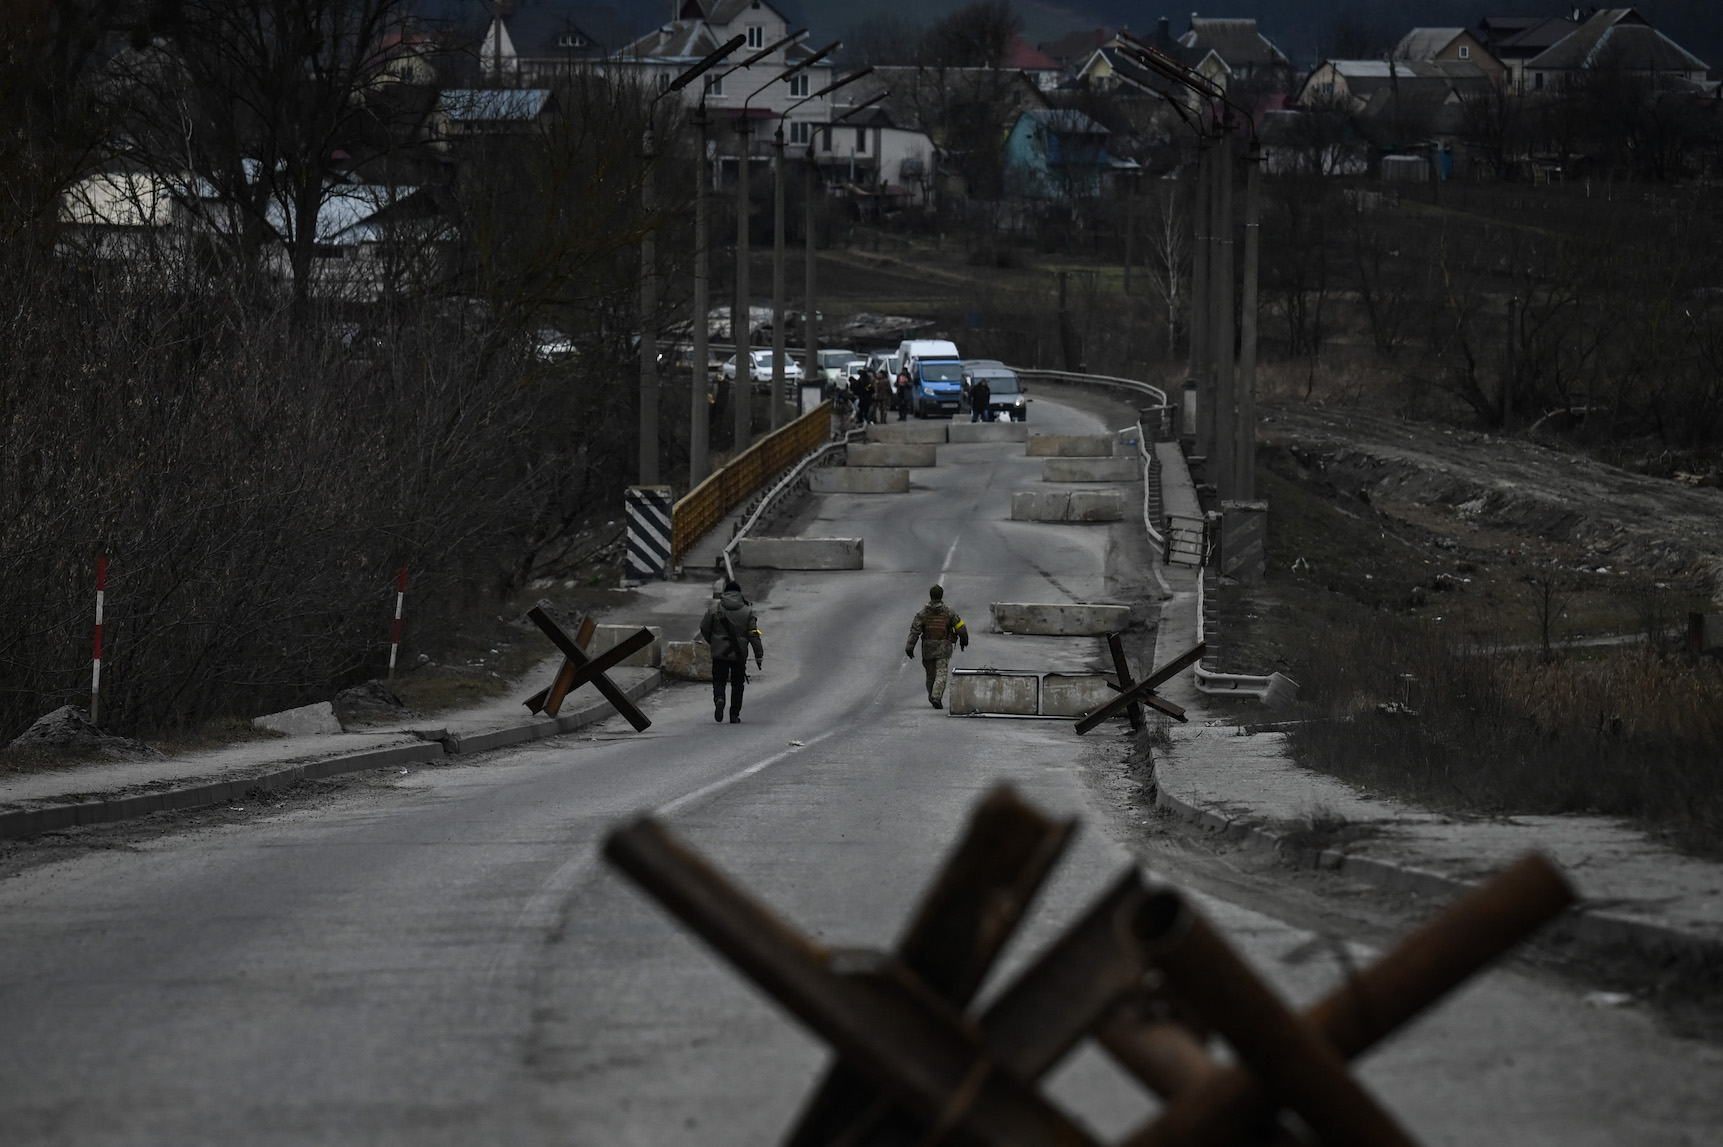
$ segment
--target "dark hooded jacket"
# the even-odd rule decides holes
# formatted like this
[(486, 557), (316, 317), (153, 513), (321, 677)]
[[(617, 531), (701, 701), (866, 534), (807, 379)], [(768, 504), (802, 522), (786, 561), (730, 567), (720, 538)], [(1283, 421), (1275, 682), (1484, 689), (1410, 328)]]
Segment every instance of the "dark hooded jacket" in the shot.
[(713, 660), (746, 661), (750, 645), (756, 660), (763, 658), (763, 647), (756, 613), (738, 590), (727, 590), (708, 609), (700, 625), (701, 634), (711, 648)]

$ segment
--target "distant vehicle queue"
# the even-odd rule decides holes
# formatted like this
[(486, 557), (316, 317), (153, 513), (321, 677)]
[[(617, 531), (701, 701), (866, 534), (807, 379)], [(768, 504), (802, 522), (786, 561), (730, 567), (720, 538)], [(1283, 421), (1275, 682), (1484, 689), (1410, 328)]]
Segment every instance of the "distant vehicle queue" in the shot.
[(954, 417), (968, 411), (972, 421), (1027, 420), (1027, 397), (1017, 374), (998, 360), (963, 359), (955, 343), (946, 340), (905, 339), (894, 351), (881, 350), (864, 357), (845, 351), (821, 352), (822, 366), (830, 353), (832, 366), (825, 380), (825, 393), (852, 403), (861, 422), (884, 422), (892, 412), (903, 422), (911, 413), (917, 418)]

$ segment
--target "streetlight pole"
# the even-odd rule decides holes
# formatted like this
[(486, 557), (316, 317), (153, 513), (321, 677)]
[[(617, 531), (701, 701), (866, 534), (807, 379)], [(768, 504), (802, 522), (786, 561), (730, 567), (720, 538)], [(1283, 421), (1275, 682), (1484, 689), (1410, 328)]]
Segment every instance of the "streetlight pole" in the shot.
[(676, 77), (648, 104), (642, 138), (642, 171), (641, 194), (644, 225), (641, 243), (641, 260), (637, 471), (639, 485), (657, 485), (660, 481), (658, 428), (659, 416), (659, 382), (657, 358), (657, 292), (655, 200), (652, 175), (657, 156), (653, 120), (656, 104), (714, 66), (746, 40), (739, 35)]
[(1248, 501), (1255, 501), (1254, 468), (1256, 410), (1255, 406), (1257, 365), (1260, 219), (1260, 178), (1262, 155), (1260, 144), (1253, 140), (1246, 158), (1245, 242), (1241, 318), (1242, 323), (1239, 371), (1235, 498)]
[[(744, 100), (737, 123), (738, 149), (736, 275), (731, 327), (736, 349), (736, 367), (733, 400), (733, 458), (747, 448), (752, 438), (751, 402), (752, 368), (751, 354), (750, 257), (750, 234), (751, 192), (749, 171), (751, 126), (749, 122), (749, 106), (752, 99), (774, 83), (805, 67), (837, 47), (835, 43), (822, 52), (756, 89)], [(806, 32), (797, 32), (765, 48), (740, 64), (737, 68), (747, 68), (767, 55), (804, 36)], [(774, 410), (773, 427), (777, 423)]]
[[(786, 380), (785, 353), (785, 267), (785, 146), (783, 121), (781, 116), (774, 135), (774, 246), (773, 269), (773, 377), (769, 409), (771, 430), (777, 430), (782, 422)], [(813, 369), (811, 362), (807, 369)]]
[(1216, 177), (1217, 209), (1215, 274), (1210, 271), (1216, 311), (1214, 364), (1216, 381), (1215, 449), (1208, 472), (1222, 499), (1234, 498), (1237, 427), (1235, 380), (1235, 328), (1233, 296), (1235, 270), (1233, 192), (1235, 137), (1230, 115), (1223, 124), (1218, 145)]
[(751, 323), (749, 271), (749, 166), (750, 132), (745, 106), (736, 126), (739, 142), (737, 197), (737, 225), (735, 293), (731, 314), (731, 330), (736, 349), (735, 358), (736, 366), (733, 393), (733, 434), (732, 459), (748, 447), (751, 437)]
[[(786, 201), (787, 181), (785, 154), (784, 122), (790, 113), (807, 103), (823, 97), (870, 74), (874, 69), (870, 66), (832, 83), (789, 106), (779, 116), (774, 139), (775, 191), (773, 285), (773, 373), (771, 407), (771, 425), (774, 430), (781, 424), (782, 408), (787, 402), (785, 379), (785, 334), (787, 323), (785, 296)], [(807, 346), (803, 378), (804, 386), (817, 370), (817, 341), (810, 301), (805, 309), (805, 330)], [(810, 138), (808, 157), (809, 225), (805, 273), (809, 276), (804, 293), (811, 296), (812, 252), (811, 232), (812, 218), (812, 143)], [(835, 43), (811, 56), (778, 78), (784, 83), (817, 62), (839, 46)], [(886, 95), (882, 93), (863, 106), (870, 106)]]
[(655, 227), (651, 219), (656, 208), (652, 191), (652, 173), (655, 156), (654, 136), (650, 109), (642, 141), (642, 209), (647, 222), (641, 242), (641, 274), (640, 297), (641, 331), (639, 342), (639, 372), (638, 485), (657, 485), (659, 481), (658, 407), (659, 385), (657, 366)]
[(693, 356), (690, 408), (690, 465), (689, 490), (698, 485), (709, 473), (709, 437), (711, 413), (708, 391), (709, 337), (709, 252), (707, 185), (709, 176), (708, 155), (708, 118), (703, 97), (694, 116), (699, 140), (696, 160), (694, 281), (693, 296)]

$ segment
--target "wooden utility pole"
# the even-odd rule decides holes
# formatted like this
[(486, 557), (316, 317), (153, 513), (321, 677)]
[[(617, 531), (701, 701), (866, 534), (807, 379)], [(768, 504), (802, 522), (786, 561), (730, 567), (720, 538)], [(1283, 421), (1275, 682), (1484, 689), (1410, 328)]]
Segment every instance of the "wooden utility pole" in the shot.
[(1209, 370), (1210, 338), (1210, 300), (1209, 296), (1210, 260), (1211, 142), (1205, 137), (1199, 140), (1198, 162), (1192, 197), (1193, 240), (1192, 247), (1192, 286), (1190, 298), (1190, 339), (1187, 375), (1197, 385), (1196, 423), (1189, 430), (1198, 452), (1209, 457), (1213, 414), (1213, 396)]
[(769, 403), (769, 425), (774, 432), (782, 425), (786, 388), (785, 275), (785, 226), (786, 198), (785, 143), (781, 117), (774, 138), (774, 238), (773, 261), (773, 340), (772, 387)]
[(749, 242), (750, 188), (749, 167), (750, 127), (744, 114), (737, 122), (739, 145), (738, 164), (735, 299), (732, 309), (731, 329), (736, 351), (736, 365), (733, 389), (733, 434), (732, 459), (740, 455), (751, 442), (751, 324), (749, 268), (750, 253)]
[(1214, 447), (1206, 473), (1223, 499), (1235, 497), (1236, 428), (1234, 275), (1235, 257), (1233, 199), (1234, 155), (1236, 139), (1230, 117), (1224, 126), (1218, 142), (1215, 177), (1214, 265), (1210, 277), (1214, 308)]
[(808, 380), (807, 371), (816, 370), (812, 381), (820, 381), (823, 377), (817, 372), (818, 350), (818, 328), (816, 306), (815, 227), (815, 198), (818, 185), (811, 131), (804, 166), (805, 208), (804, 265), (804, 330), (806, 345), (806, 355), (804, 363), (804, 379)]
[(707, 187), (710, 171), (708, 154), (708, 118), (703, 99), (693, 117), (698, 133), (698, 150), (695, 165), (695, 235), (692, 336), (693, 352), (689, 442), (690, 456), (689, 490), (708, 477), (710, 469), (709, 450), (710, 411), (708, 366), (709, 360), (709, 229)]
[(1260, 144), (1253, 140), (1246, 158), (1245, 241), (1241, 317), (1241, 337), (1238, 384), (1235, 499), (1255, 501), (1254, 472), (1256, 413), (1255, 403), (1257, 363), (1260, 225), (1260, 178), (1262, 155)]

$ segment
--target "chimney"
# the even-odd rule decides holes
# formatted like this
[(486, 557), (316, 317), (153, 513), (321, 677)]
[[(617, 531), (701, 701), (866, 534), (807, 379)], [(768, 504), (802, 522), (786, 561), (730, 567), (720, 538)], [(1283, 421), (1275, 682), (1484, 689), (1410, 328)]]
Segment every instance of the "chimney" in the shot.
[(1159, 19), (1156, 37), (1156, 45), (1164, 51), (1170, 47), (1171, 42), (1169, 20), (1164, 16)]
[(1190, 15), (1190, 31), (1195, 32), (1195, 21), (1199, 18), (1199, 14), (1195, 11), (1192, 11)]

